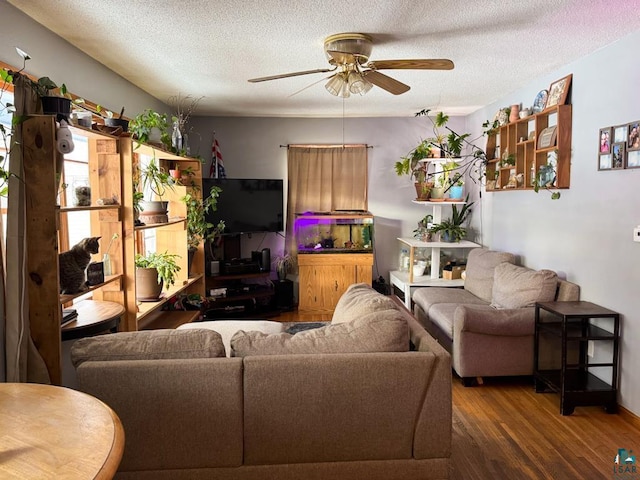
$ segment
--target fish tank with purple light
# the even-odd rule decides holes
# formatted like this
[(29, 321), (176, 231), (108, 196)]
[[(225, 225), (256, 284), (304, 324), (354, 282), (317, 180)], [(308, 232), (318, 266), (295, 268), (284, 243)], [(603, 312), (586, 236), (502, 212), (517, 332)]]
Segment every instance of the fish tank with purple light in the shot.
[(373, 214), (366, 211), (333, 211), (329, 212), (308, 212), (296, 214), (294, 229), (299, 254), (346, 253), (372, 253), (374, 240), (373, 230), (374, 224)]

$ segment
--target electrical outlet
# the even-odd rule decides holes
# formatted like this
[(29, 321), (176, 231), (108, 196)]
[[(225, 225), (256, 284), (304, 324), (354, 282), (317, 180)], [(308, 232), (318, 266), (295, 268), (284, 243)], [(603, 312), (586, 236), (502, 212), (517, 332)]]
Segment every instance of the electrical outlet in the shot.
[(595, 343), (593, 340), (589, 340), (588, 343), (587, 355), (592, 358), (593, 358), (594, 355)]
[(637, 227), (633, 229), (633, 241), (636, 242), (640, 242), (640, 226)]

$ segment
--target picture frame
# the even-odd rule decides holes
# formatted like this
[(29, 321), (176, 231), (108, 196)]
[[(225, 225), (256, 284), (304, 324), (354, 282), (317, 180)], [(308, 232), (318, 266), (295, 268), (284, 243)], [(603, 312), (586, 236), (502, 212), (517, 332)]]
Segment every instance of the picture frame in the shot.
[(625, 168), (640, 168), (640, 149), (636, 150), (627, 151), (627, 155), (626, 159)]
[(612, 144), (611, 148), (612, 164), (612, 169), (620, 169), (624, 168), (626, 162), (625, 161), (626, 142), (617, 142)]
[(535, 149), (542, 149), (549, 148), (555, 146), (556, 142), (557, 130), (557, 126), (554, 125), (543, 129), (539, 136), (538, 140), (538, 144)]
[(558, 105), (564, 105), (566, 101), (571, 85), (572, 78), (572, 74), (570, 74), (552, 83), (549, 88), (549, 94), (546, 103), (545, 109)]
[(603, 128), (599, 130), (599, 154), (606, 154), (610, 153), (611, 139), (611, 127), (606, 127), (608, 128)]
[(636, 150), (640, 150), (640, 121), (636, 121), (628, 124), (627, 131), (627, 150), (628, 152)]
[(605, 154), (601, 154), (599, 155), (599, 159), (598, 170), (611, 170), (612, 168), (612, 155), (609, 153)]
[(628, 125), (619, 125), (613, 127), (612, 143), (627, 143), (628, 133)]

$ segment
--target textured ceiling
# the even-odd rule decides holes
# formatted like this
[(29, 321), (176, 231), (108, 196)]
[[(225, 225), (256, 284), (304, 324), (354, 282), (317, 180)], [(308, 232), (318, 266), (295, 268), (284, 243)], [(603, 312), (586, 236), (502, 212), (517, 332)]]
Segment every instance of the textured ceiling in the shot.
[[(452, 114), (467, 114), (576, 59), (586, 55), (640, 28), (638, 0), (423, 0), (349, 1), (263, 0), (106, 0), (7, 0), (15, 7), (142, 89), (164, 102), (175, 94), (203, 96), (197, 114), (228, 116), (298, 116), (331, 117), (344, 116), (406, 116), (424, 108), (437, 108)], [(328, 67), (323, 50), (323, 38), (339, 32), (363, 32), (375, 38), (371, 60), (426, 58), (449, 58), (456, 64), (453, 71), (418, 71), (384, 70), (387, 74), (411, 86), (411, 91), (397, 97), (375, 87), (368, 94), (343, 100), (329, 94), (324, 88), (326, 74), (315, 74), (254, 84), (246, 82), (249, 78)]]

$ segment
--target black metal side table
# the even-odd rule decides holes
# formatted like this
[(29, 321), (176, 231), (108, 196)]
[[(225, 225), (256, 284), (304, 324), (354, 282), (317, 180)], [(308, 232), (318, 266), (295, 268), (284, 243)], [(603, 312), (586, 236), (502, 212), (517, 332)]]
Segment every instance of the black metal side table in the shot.
[[(618, 313), (590, 302), (580, 301), (570, 302), (546, 302), (536, 303), (535, 310), (534, 365), (535, 392), (553, 391), (560, 393), (560, 411), (562, 415), (570, 415), (576, 406), (602, 405), (609, 414), (617, 412), (617, 390), (619, 327), (620, 318)], [(590, 357), (590, 342), (606, 342), (610, 344), (610, 352), (604, 352), (608, 358), (604, 361)], [(546, 353), (550, 353), (551, 363), (542, 365), (541, 350), (543, 338), (550, 348)]]

